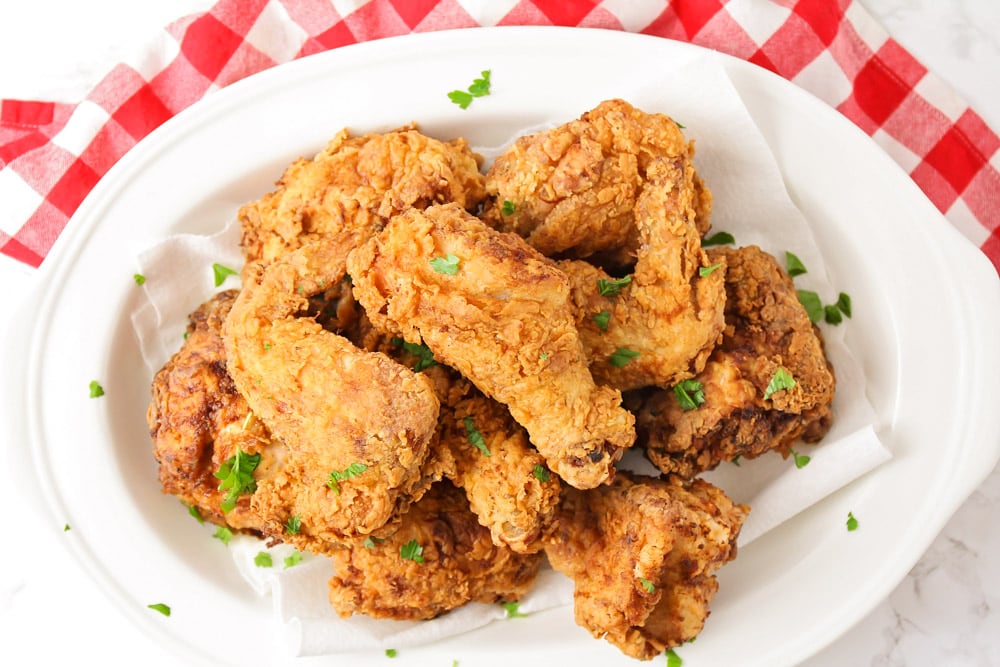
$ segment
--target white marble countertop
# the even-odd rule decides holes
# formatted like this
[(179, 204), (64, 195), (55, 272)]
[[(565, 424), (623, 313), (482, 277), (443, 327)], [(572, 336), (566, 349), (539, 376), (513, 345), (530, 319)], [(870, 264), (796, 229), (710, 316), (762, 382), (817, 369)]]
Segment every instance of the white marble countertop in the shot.
[[(891, 595), (851, 630), (806, 663), (807, 667), (927, 665), (1000, 666), (1000, 532), (996, 517), (1000, 510), (1000, 470), (994, 470), (949, 522), (927, 552)], [(24, 522), (22, 503), (5, 479), (0, 485), (0, 516), (7, 527), (0, 550), (0, 662), (7, 664), (51, 664), (98, 660), (105, 665), (174, 665), (176, 658), (138, 633), (76, 564), (72, 563), (52, 532)], [(0, 11), (0, 98), (74, 100), (96, 82), (108, 66), (147, 35), (175, 18), (211, 6), (210, 0), (174, 0), (157, 2), (42, 0), (1, 0)], [(994, 130), (1000, 130), (1000, 3), (996, 0), (860, 0), (895, 39), (966, 99)], [(0, 255), (1, 311), (11, 313), (32, 282), (32, 271)], [(97, 619), (103, 631), (96, 635), (87, 619)]]

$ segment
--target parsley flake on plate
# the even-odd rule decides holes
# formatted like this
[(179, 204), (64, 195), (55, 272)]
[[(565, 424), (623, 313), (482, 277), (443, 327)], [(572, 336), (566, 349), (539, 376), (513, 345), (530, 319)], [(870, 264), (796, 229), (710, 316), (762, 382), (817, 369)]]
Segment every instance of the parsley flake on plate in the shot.
[(272, 557), (270, 553), (264, 551), (260, 551), (254, 558), (254, 564), (258, 567), (262, 567), (269, 568), (273, 566), (273, 562)]
[(435, 257), (429, 260), (429, 264), (434, 271), (441, 274), (452, 275), (457, 274), (459, 268), (460, 258), (448, 252), (445, 257)]
[(333, 470), (330, 474), (327, 482), (327, 486), (339, 495), (341, 491), (339, 483), (340, 482), (356, 477), (367, 470), (367, 465), (359, 462), (354, 462), (342, 471)]
[(789, 372), (781, 366), (774, 373), (765, 390), (763, 397), (765, 400), (770, 398), (773, 394), (779, 391), (794, 388), (795, 381)]
[(735, 237), (729, 232), (720, 231), (702, 240), (701, 247), (709, 247), (719, 245), (726, 245), (735, 243)]
[(597, 282), (598, 291), (601, 296), (606, 296), (610, 297), (619, 295), (621, 289), (632, 282), (632, 276), (630, 275), (622, 278), (609, 280), (605, 279), (598, 279)]
[(807, 270), (803, 262), (793, 253), (786, 251), (786, 262), (787, 272), (789, 276), (793, 277), (807, 273)]
[(449, 99), (463, 109), (467, 109), (474, 99), (474, 98), (486, 96), (490, 93), (491, 83), (491, 70), (485, 70), (481, 72), (481, 77), (474, 79), (472, 83), (465, 91), (461, 90), (453, 90), (447, 94)]
[(520, 612), (519, 607), (519, 603), (515, 601), (502, 603), (506, 613), (506, 618), (520, 618), (527, 617), (527, 614)]
[(849, 532), (857, 531), (858, 525), (858, 521), (853, 514), (853, 512), (849, 512), (846, 523), (846, 527)]
[(171, 615), (171, 608), (167, 605), (163, 603), (156, 603), (148, 605), (147, 604), (147, 608), (151, 609), (160, 613), (168, 617)]
[(840, 292), (837, 301), (834, 305), (845, 315), (850, 319), (852, 316), (851, 296), (844, 292)]
[(422, 555), (423, 547), (414, 539), (401, 546), (400, 553), (401, 558), (419, 563), (423, 563), (424, 559)]
[(385, 650), (385, 653), (386, 657), (391, 658), (395, 658), (398, 654), (397, 650), (392, 648), (390, 648)]
[(616, 368), (621, 368), (640, 355), (640, 353), (626, 348), (618, 348), (609, 358), (609, 363)]
[(666, 654), (667, 667), (682, 667), (683, 661), (679, 655), (672, 649), (667, 649)]
[(261, 455), (257, 454), (252, 455), (237, 449), (236, 453), (222, 464), (214, 476), (221, 481), (217, 490), (228, 491), (220, 506), (224, 514), (234, 509), (239, 495), (250, 494), (256, 492), (256, 482), (253, 476), (253, 472), (260, 463)]
[(193, 505), (187, 505), (187, 509), (190, 516), (197, 520), (199, 524), (204, 524), (204, 519), (201, 514), (200, 510), (197, 506), (192, 504)]
[(797, 290), (797, 296), (799, 301), (805, 309), (812, 323), (817, 323), (822, 319), (824, 314), (824, 310), (822, 302), (819, 296), (815, 291), (807, 290)]
[(89, 384), (89, 398), (97, 398), (102, 396), (105, 394), (104, 390), (102, 386), (99, 382), (95, 380), (91, 380)]
[(475, 426), (470, 415), (463, 418), (463, 424), (465, 428), (467, 436), (469, 442), (478, 449), (486, 456), (492, 456), (480, 431)]
[(705, 402), (703, 387), (702, 383), (693, 379), (688, 379), (680, 382), (673, 387), (673, 393), (680, 406), (685, 412), (696, 408)]
[(284, 559), (284, 568), (287, 569), (296, 565), (302, 561), (304, 555), (299, 551), (298, 550), (291, 552), (293, 553)]
[(146, 279), (144, 275), (137, 273), (135, 273), (133, 277), (136, 284), (138, 285), (142, 285), (145, 283)]
[(232, 531), (228, 527), (222, 526), (218, 526), (213, 536), (215, 538), (220, 540), (224, 544), (228, 545), (232, 539), (233, 535)]
[(797, 453), (795, 450), (790, 449), (796, 468), (801, 469), (808, 465), (811, 460), (810, 456)]
[(228, 276), (238, 275), (237, 271), (221, 264), (217, 263), (213, 263), (212, 268), (213, 269), (214, 285), (217, 287), (221, 286)]

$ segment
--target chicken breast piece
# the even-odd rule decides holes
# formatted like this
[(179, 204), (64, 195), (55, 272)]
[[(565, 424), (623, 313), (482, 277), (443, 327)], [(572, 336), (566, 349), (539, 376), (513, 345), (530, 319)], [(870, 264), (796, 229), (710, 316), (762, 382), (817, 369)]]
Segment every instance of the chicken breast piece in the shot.
[(593, 383), (569, 303), (569, 287), (566, 275), (516, 235), (498, 233), (454, 204), (396, 215), (381, 233), (350, 255), (348, 266), (356, 296), (375, 326), (415, 344), (425, 343), (436, 358), (468, 378), (486, 395), (506, 405), (514, 419), (523, 426), (551, 469), (570, 485), (588, 489), (608, 481), (623, 450), (634, 442), (634, 417), (621, 407), (621, 393)]
[(384, 540), (376, 539), (355, 542), (350, 548), (332, 554), (336, 574), (329, 580), (329, 599), (334, 608), (343, 618), (357, 614), (401, 620), (420, 620), (433, 618), (472, 601), (490, 603), (518, 600), (533, 584), (542, 560), (541, 554), (518, 554), (492, 542), (489, 530), (481, 526), (469, 508), (464, 494), (447, 481), (437, 484), (403, 516), (398, 530)]
[(422, 208), (435, 203), (456, 202), (470, 210), (477, 208), (484, 197), (484, 177), (479, 171), (480, 157), (474, 154), (463, 139), (444, 142), (424, 135), (411, 125), (387, 133), (372, 133), (352, 138), (346, 128), (332, 138), (325, 148), (310, 159), (300, 158), (287, 168), (273, 192), (241, 208), (239, 215), (242, 231), (242, 246), (246, 263), (259, 262), (266, 264), (325, 234), (335, 234), (345, 229), (366, 230), (369, 235), (380, 229), (391, 216), (412, 207)]
[(576, 622), (598, 638), (603, 638), (631, 657), (648, 660), (695, 637), (702, 629), (718, 586), (714, 572), (736, 556), (736, 540), (749, 508), (733, 503), (721, 490), (700, 479), (685, 483), (677, 478), (647, 478), (620, 471), (611, 485), (588, 491), (566, 489), (550, 542), (544, 550), (553, 567), (575, 580), (574, 607)]
[[(756, 246), (732, 249), (722, 248), (709, 250), (711, 262), (725, 262), (728, 267), (726, 278), (726, 329), (721, 344), (713, 351), (704, 370), (695, 377), (691, 393), (699, 393), (705, 402), (685, 409), (672, 390), (653, 391), (637, 414), (637, 422), (647, 449), (647, 456), (660, 470), (690, 477), (737, 457), (752, 458), (773, 450), (787, 456), (791, 445), (800, 438), (815, 443), (825, 435), (832, 424), (831, 404), (835, 393), (835, 374), (825, 355), (822, 336), (799, 301), (793, 281), (772, 256)], [(768, 387), (781, 368), (795, 385), (769, 393)]]
[[(690, 156), (694, 148), (684, 137), (677, 123), (665, 114), (648, 114), (619, 99), (605, 101), (579, 118), (554, 128), (522, 137), (496, 159), (485, 176), (487, 197), (482, 218), (497, 229), (518, 233), (543, 254), (585, 258), (595, 255), (616, 256), (627, 264), (629, 254), (634, 261), (638, 235), (634, 219), (636, 202), (647, 182), (649, 165), (659, 160)], [(695, 205), (700, 230), (704, 233), (710, 225), (711, 195), (700, 178), (696, 177)]]
[(710, 352), (720, 340), (724, 323), (726, 259), (709, 260), (701, 246), (700, 233), (694, 223), (695, 211), (694, 170), (688, 157), (653, 161), (646, 167), (647, 182), (635, 205), (635, 221), (640, 235), (638, 257), (633, 273), (619, 279), (582, 260), (563, 260), (558, 265), (569, 276), (576, 323), (595, 381), (624, 391), (646, 386), (671, 386), (701, 370)]
[[(357, 234), (346, 233), (322, 237), (265, 268), (252, 264), (248, 280), (226, 319), (224, 333), (228, 372), (255, 415), (263, 421), (280, 447), (272, 453), (277, 465), (258, 477), (252, 507), (264, 520), (263, 532), (320, 553), (343, 541), (373, 533), (406, 509), (431, 483), (423, 469), (435, 437), (439, 407), (431, 382), (381, 353), (360, 350), (343, 337), (325, 330), (311, 318), (296, 316), (307, 310), (310, 297), (342, 281), (347, 252), (356, 245)], [(283, 527), (295, 516), (300, 522), (301, 532), (289, 535)]]

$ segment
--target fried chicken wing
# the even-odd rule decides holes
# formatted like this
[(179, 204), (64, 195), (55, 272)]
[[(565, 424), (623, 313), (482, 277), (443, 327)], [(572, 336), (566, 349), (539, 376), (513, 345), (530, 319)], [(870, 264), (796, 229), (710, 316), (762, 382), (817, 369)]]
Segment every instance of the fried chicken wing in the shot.
[(531, 553), (541, 549), (541, 540), (553, 518), (560, 498), (560, 483), (557, 476), (550, 474), (541, 455), (530, 443), (525, 430), (512, 419), (506, 407), (474, 391), (470, 395), (442, 408), (441, 421), (441, 446), (448, 448), (455, 463), (455, 473), (450, 478), (467, 495), (471, 510), (490, 531), (495, 544), (506, 546), (519, 553)]
[(334, 608), (343, 618), (360, 613), (376, 618), (416, 620), (433, 618), (471, 601), (489, 603), (518, 600), (533, 584), (542, 560), (541, 554), (518, 554), (492, 542), (489, 531), (478, 523), (463, 493), (447, 481), (437, 484), (403, 516), (398, 530), (384, 540), (359, 542), (332, 555), (335, 572), (329, 583), (329, 599)]
[(676, 478), (644, 478), (620, 471), (611, 485), (588, 491), (566, 489), (550, 543), (544, 548), (552, 567), (575, 580), (574, 607), (576, 622), (596, 637), (604, 638), (630, 657), (647, 660), (696, 636), (703, 626), (718, 585), (714, 572), (736, 556), (736, 540), (749, 508), (733, 503), (721, 490), (700, 479), (685, 483)]
[(392, 219), (381, 233), (351, 254), (348, 265), (356, 296), (375, 326), (415, 344), (426, 344), (435, 357), (468, 378), (486, 395), (506, 405), (514, 419), (528, 431), (531, 442), (566, 483), (588, 489), (607, 481), (613, 474), (613, 464), (634, 440), (634, 417), (620, 406), (621, 394), (615, 389), (594, 385), (573, 319), (566, 276), (516, 235), (496, 232), (456, 205), (434, 206), (423, 212), (412, 209)]
[(472, 211), (484, 197), (484, 179), (479, 170), (480, 159), (462, 138), (443, 142), (421, 134), (414, 126), (407, 126), (394, 131), (351, 137), (346, 128), (332, 138), (325, 148), (311, 159), (301, 158), (290, 165), (278, 182), (276, 190), (241, 208), (239, 215), (242, 231), (242, 247), (247, 263), (258, 262), (266, 264), (325, 234), (335, 234), (344, 229), (364, 230), (371, 234), (381, 228), (391, 215), (412, 207), (423, 208), (434, 203), (455, 202)]
[(577, 327), (591, 363), (590, 368), (596, 381), (625, 391), (644, 386), (669, 386), (701, 370), (710, 352), (719, 341), (724, 324), (726, 259), (709, 260), (701, 247), (700, 234), (693, 221), (695, 214), (694, 168), (687, 157), (650, 162), (646, 170), (648, 180), (635, 205), (635, 221), (640, 235), (638, 259), (633, 273), (619, 280), (583, 260), (565, 260), (558, 265), (569, 276)]
[[(267, 474), (258, 475), (252, 506), (264, 521), (263, 532), (321, 553), (335, 547), (337, 543), (376, 531), (400, 513), (431, 484), (424, 469), (435, 435), (439, 405), (430, 381), (382, 354), (360, 350), (343, 337), (328, 331), (311, 318), (295, 316), (308, 308), (308, 296), (319, 293), (343, 279), (346, 253), (356, 245), (357, 235), (346, 233), (323, 237), (268, 266), (252, 265), (246, 283), (226, 319), (224, 333), (228, 372), (253, 412), (267, 426), (280, 448), (272, 453), (277, 463)], [(296, 515), (301, 522), (301, 533), (285, 535), (284, 524)]]
[[(832, 366), (825, 357), (822, 336), (799, 301), (793, 281), (772, 256), (755, 246), (733, 249), (712, 249), (709, 253), (711, 262), (724, 262), (729, 266), (726, 276), (726, 332), (720, 345), (713, 351), (704, 370), (696, 376), (705, 402), (694, 409), (684, 410), (672, 391), (654, 391), (637, 415), (638, 425), (643, 434), (649, 459), (661, 470), (689, 477), (736, 457), (753, 458), (773, 449), (787, 456), (791, 445), (799, 438), (815, 443), (824, 436), (832, 424), (831, 407), (836, 385)], [(777, 391), (765, 399), (767, 389), (779, 368), (787, 371), (795, 386)]]
[(235, 289), (218, 293), (190, 315), (186, 338), (180, 348), (154, 376), (147, 419), (163, 492), (177, 497), (187, 505), (195, 507), (204, 519), (239, 530), (254, 532), (260, 529), (262, 523), (250, 510), (250, 496), (242, 496), (227, 514), (221, 505), (228, 492), (219, 489), (220, 480), (214, 476), (224, 461), (232, 457), (238, 449), (254, 456), (270, 443), (270, 434), (253, 417), (247, 404), (227, 372), (222, 327), (237, 295)]

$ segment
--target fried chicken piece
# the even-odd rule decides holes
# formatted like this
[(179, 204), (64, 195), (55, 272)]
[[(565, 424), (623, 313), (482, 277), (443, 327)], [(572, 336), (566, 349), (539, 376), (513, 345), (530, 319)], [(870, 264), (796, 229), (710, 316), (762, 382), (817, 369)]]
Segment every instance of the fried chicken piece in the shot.
[(177, 497), (184, 503), (195, 508), (206, 521), (253, 533), (260, 529), (262, 523), (250, 510), (250, 496), (240, 496), (234, 508), (227, 513), (222, 511), (222, 503), (228, 492), (219, 490), (220, 480), (214, 476), (224, 462), (235, 454), (237, 448), (253, 456), (270, 443), (270, 437), (263, 425), (256, 421), (226, 370), (225, 351), (221, 332), (224, 321), (236, 298), (237, 290), (228, 290), (217, 294), (190, 314), (187, 335), (181, 347), (154, 376), (147, 419), (163, 492)]
[(521, 553), (532, 553), (541, 550), (541, 540), (553, 518), (559, 501), (561, 485), (557, 477), (550, 474), (540, 453), (532, 447), (523, 428), (514, 421), (505, 406), (482, 395), (476, 390), (469, 395), (441, 409), (441, 446), (448, 448), (455, 463), (455, 473), (449, 478), (466, 493), (471, 509), (482, 525), (490, 529), (494, 543)]
[(749, 508), (733, 503), (721, 490), (702, 480), (683, 482), (677, 478), (647, 478), (620, 471), (611, 485), (588, 491), (566, 490), (552, 537), (544, 550), (554, 568), (575, 580), (574, 607), (576, 622), (598, 638), (604, 638), (631, 657), (646, 660), (695, 637), (700, 631), (709, 613), (709, 605), (719, 587), (714, 572), (736, 556), (736, 540)]
[(247, 263), (259, 262), (266, 264), (325, 234), (335, 234), (345, 229), (364, 230), (370, 235), (382, 227), (391, 215), (412, 207), (423, 208), (434, 203), (456, 202), (473, 211), (484, 198), (484, 177), (479, 171), (480, 157), (473, 153), (464, 139), (443, 142), (424, 135), (411, 125), (390, 132), (351, 137), (346, 128), (334, 136), (324, 149), (311, 159), (300, 158), (289, 166), (277, 184), (277, 189), (258, 200), (242, 207), (239, 214), (242, 231), (242, 249)]
[[(666, 115), (645, 113), (619, 98), (603, 102), (577, 119), (552, 129), (521, 137), (497, 159), (486, 174), (487, 199), (482, 218), (497, 229), (518, 233), (543, 254), (585, 258), (596, 254), (625, 256), (637, 247), (638, 232), (634, 218), (636, 202), (647, 183), (649, 166), (657, 161), (689, 156), (694, 151), (676, 123)], [(695, 203), (698, 225), (702, 233), (708, 229), (712, 197), (700, 178), (696, 177)]]
[[(343, 337), (323, 329), (313, 318), (295, 316), (307, 309), (310, 297), (341, 281), (347, 252), (356, 245), (357, 232), (322, 237), (265, 268), (252, 264), (248, 280), (225, 321), (224, 334), (228, 372), (255, 415), (268, 427), (277, 444), (269, 454), (276, 462), (265, 474), (259, 474), (251, 508), (264, 520), (263, 533), (323, 554), (343, 541), (373, 533), (401, 513), (433, 482), (425, 467), (435, 435), (439, 405), (430, 381), (381, 353), (360, 350)], [(301, 533), (287, 535), (283, 525), (295, 515), (301, 520)]]
[(343, 618), (362, 613), (375, 618), (418, 620), (433, 618), (472, 601), (490, 603), (519, 600), (533, 584), (542, 560), (541, 554), (518, 554), (492, 542), (489, 531), (478, 523), (463, 493), (447, 481), (437, 484), (403, 516), (398, 530), (384, 540), (360, 542), (332, 554), (336, 574), (329, 580), (329, 596), (332, 606)]
[[(647, 456), (660, 470), (690, 477), (737, 457), (753, 458), (773, 449), (787, 457), (791, 445), (799, 438), (811, 443), (820, 440), (832, 425), (831, 404), (836, 388), (832, 365), (826, 360), (821, 332), (812, 322), (798, 299), (794, 282), (772, 256), (755, 246), (733, 249), (711, 249), (710, 262), (726, 262), (726, 332), (720, 345), (713, 351), (704, 370), (694, 378), (700, 385), (705, 403), (685, 411), (672, 391), (653, 391), (636, 417), (646, 442)], [(785, 369), (795, 383), (793, 388), (778, 390), (766, 399), (767, 388), (778, 369)]]
[(558, 265), (569, 276), (577, 328), (589, 359), (594, 380), (624, 391), (645, 386), (669, 386), (700, 371), (722, 333), (724, 321), (726, 259), (709, 260), (701, 246), (700, 233), (694, 223), (695, 205), (694, 169), (687, 157), (650, 162), (646, 171), (648, 180), (634, 207), (640, 239), (638, 257), (633, 274), (619, 280), (583, 260), (564, 260)]
[[(497, 232), (456, 205), (434, 206), (422, 212), (412, 209), (392, 219), (386, 229), (350, 255), (348, 265), (356, 296), (375, 326), (415, 344), (425, 343), (436, 358), (471, 380), (486, 395), (506, 405), (514, 419), (526, 429), (532, 443), (564, 481), (579, 488), (591, 488), (608, 481), (623, 450), (634, 442), (634, 417), (621, 407), (621, 393), (614, 389), (594, 385), (574, 322), (566, 276), (516, 235)], [(441, 272), (434, 267), (455, 257)]]

